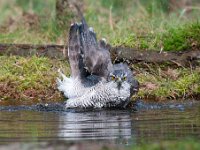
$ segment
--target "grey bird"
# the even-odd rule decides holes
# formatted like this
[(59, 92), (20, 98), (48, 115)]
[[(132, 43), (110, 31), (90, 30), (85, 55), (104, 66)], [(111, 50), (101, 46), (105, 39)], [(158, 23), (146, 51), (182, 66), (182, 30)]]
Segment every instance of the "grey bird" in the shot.
[(72, 24), (69, 31), (68, 54), (71, 71), (71, 77), (66, 77), (60, 70), (59, 72), (62, 79), (58, 78), (57, 80), (58, 90), (64, 93), (64, 96), (68, 98), (65, 104), (65, 108), (95, 108), (118, 107), (126, 107), (129, 102), (132, 95), (138, 92), (139, 86), (138, 81), (133, 78), (132, 72), (129, 68), (125, 63), (112, 64), (109, 51), (104, 40), (97, 42), (96, 35), (92, 28), (89, 28), (83, 16), (80, 24), (76, 23)]

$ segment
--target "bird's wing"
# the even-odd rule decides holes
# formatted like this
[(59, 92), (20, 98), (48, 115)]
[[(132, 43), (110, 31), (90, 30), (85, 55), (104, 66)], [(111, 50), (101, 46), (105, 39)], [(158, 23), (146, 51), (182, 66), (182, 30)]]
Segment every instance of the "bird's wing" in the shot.
[(81, 24), (79, 24), (79, 32), (80, 36), (81, 50), (83, 54), (83, 62), (85, 66), (85, 68), (90, 74), (94, 74), (97, 75), (101, 77), (107, 78), (107, 77), (109, 73), (112, 69), (112, 65), (110, 55), (110, 53), (107, 48), (106, 50), (105, 42), (98, 42), (96, 37), (96, 33), (92, 30), (94, 29), (90, 27), (89, 28), (84, 17), (78, 6), (75, 3), (74, 5), (76, 8), (80, 17), (81, 17)]
[(85, 68), (84, 70), (84, 65), (81, 50), (80, 36), (78, 31), (79, 27), (76, 23), (75, 23), (71, 25), (69, 33), (69, 40), (68, 45), (69, 43), (68, 50), (68, 54), (69, 60), (71, 71), (71, 77), (75, 78), (77, 77), (84, 78), (86, 75), (87, 74)]
[(102, 77), (107, 78), (107, 77), (109, 73), (112, 69), (112, 65), (111, 61), (110, 54), (109, 50), (107, 49), (105, 45), (106, 45), (104, 41), (97, 42), (96, 35), (92, 28), (89, 28), (84, 18), (83, 17), (82, 22), (79, 27), (80, 38), (80, 42), (82, 47), (82, 51), (84, 55), (83, 61), (85, 65), (87, 70), (92, 74), (94, 74)]

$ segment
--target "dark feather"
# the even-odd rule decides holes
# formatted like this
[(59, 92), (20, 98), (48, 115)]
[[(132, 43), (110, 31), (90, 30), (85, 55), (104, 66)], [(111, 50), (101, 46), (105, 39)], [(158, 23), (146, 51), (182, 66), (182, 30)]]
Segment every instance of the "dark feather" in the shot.
[(96, 34), (91, 27), (89, 28), (85, 19), (82, 13), (77, 5), (75, 3), (75, 7), (76, 7), (80, 17), (81, 17), (81, 23), (79, 26), (80, 42), (81, 46), (81, 50), (83, 54), (83, 62), (85, 65), (85, 67), (90, 74), (94, 74), (99, 76), (102, 77), (107, 78), (108, 74), (112, 71), (112, 65), (110, 57), (110, 53), (109, 52), (107, 48), (106, 50), (105, 42), (99, 41), (101, 42), (97, 42)]
[(106, 78), (107, 78), (108, 75), (112, 68), (112, 62), (111, 64), (110, 54), (108, 50), (106, 49), (105, 48), (102, 43), (100, 43), (101, 45), (100, 46), (96, 39), (96, 35), (95, 32), (92, 31), (90, 27), (89, 29), (86, 24), (85, 26), (85, 21), (82, 20), (82, 23), (79, 28), (80, 36), (80, 40), (82, 48), (82, 51), (84, 55), (84, 59), (83, 60), (85, 65), (90, 73), (93, 74)]
[(80, 39), (78, 31), (79, 28), (77, 24), (75, 23), (71, 25), (69, 33), (69, 40), (68, 55), (70, 64), (71, 72), (71, 76), (75, 78), (77, 77), (84, 78), (87, 74), (86, 70), (83, 68), (85, 67), (83, 61), (81, 49)]

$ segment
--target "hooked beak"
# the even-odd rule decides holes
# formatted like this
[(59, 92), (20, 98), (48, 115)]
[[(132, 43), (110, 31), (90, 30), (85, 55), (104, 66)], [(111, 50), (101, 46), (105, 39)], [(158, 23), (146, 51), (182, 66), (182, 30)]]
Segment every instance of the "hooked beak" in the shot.
[(120, 89), (122, 84), (122, 80), (120, 79), (118, 79), (117, 82), (117, 87), (119, 91)]

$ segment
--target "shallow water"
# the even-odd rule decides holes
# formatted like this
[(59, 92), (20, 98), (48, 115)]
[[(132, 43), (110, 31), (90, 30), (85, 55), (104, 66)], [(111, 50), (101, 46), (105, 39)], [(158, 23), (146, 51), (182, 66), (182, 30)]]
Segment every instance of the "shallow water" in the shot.
[(123, 145), (130, 145), (142, 142), (151, 142), (167, 140), (176, 140), (188, 137), (200, 138), (200, 104), (183, 109), (174, 108), (160, 109), (152, 109), (148, 110), (142, 109), (136, 112), (129, 110), (105, 110), (73, 112), (51, 111), (50, 112), (29, 110), (22, 110), (12, 111), (4, 110), (0, 111), (0, 138), (1, 144), (5, 143), (18, 142), (41, 141), (48, 142), (58, 141), (77, 142), (84, 142), (91, 141), (101, 143), (111, 143)]

